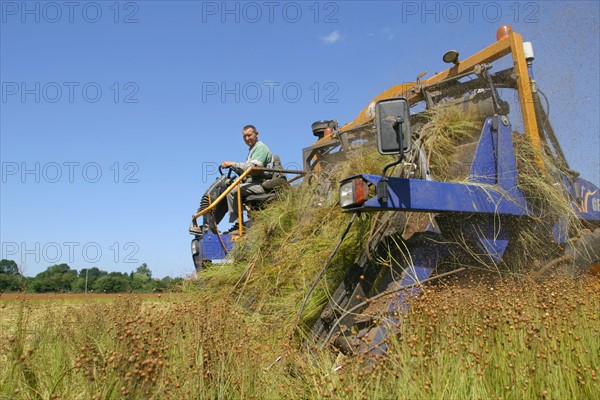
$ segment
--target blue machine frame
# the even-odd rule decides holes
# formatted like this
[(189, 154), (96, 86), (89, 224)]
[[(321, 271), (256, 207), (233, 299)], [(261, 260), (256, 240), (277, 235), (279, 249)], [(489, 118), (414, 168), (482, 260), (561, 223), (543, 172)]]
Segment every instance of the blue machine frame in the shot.
[(202, 238), (202, 253), (204, 256), (204, 260), (212, 261), (225, 259), (231, 250), (233, 246), (232, 238), (230, 234), (224, 233), (220, 234), (221, 238), (220, 240), (217, 234), (210, 233), (206, 233)]
[[(342, 184), (358, 177), (376, 188), (375, 195), (367, 199), (362, 205), (345, 209), (349, 212), (400, 211), (429, 212), (443, 214), (451, 213), (468, 218), (468, 222), (460, 225), (451, 224), (442, 228), (440, 233), (429, 227), (429, 235), (439, 236), (439, 240), (424, 241), (414, 237), (405, 244), (410, 251), (411, 266), (400, 271), (401, 278), (397, 285), (398, 290), (387, 306), (387, 320), (375, 328), (361, 332), (358, 337), (368, 334), (368, 349), (363, 343), (360, 351), (375, 354), (383, 354), (386, 350), (385, 338), (395, 331), (407, 307), (406, 300), (422, 291), (416, 283), (429, 279), (441, 258), (455, 250), (443, 240), (447, 229), (459, 230), (495, 264), (500, 262), (509, 243), (508, 224), (503, 223), (503, 219), (532, 217), (535, 211), (530, 209), (523, 194), (517, 187), (517, 172), (511, 126), (506, 116), (497, 116), (486, 119), (470, 169), (468, 183), (452, 183), (362, 174), (343, 179)], [(596, 225), (600, 222), (600, 192), (593, 184), (581, 179), (574, 183), (565, 178), (565, 188), (573, 199), (573, 207), (581, 219)], [(554, 239), (558, 244), (567, 240), (567, 226), (556, 220)], [(383, 200), (377, 191), (379, 181), (386, 182), (387, 195)]]
[[(521, 216), (529, 216), (534, 210), (529, 210), (524, 194), (517, 188), (517, 170), (513, 146), (511, 126), (506, 116), (497, 116), (486, 119), (469, 173), (468, 183), (453, 183), (363, 174), (343, 179), (342, 184), (359, 177), (376, 187), (379, 181), (386, 179), (389, 197), (385, 202), (376, 195), (365, 201), (362, 205), (346, 209), (351, 212), (395, 210), (442, 213), (458, 213)], [(575, 210), (581, 219), (591, 222), (600, 222), (600, 193), (597, 187), (591, 183), (579, 178), (576, 184), (567, 184), (566, 188), (574, 199), (580, 198), (580, 204), (574, 203)]]

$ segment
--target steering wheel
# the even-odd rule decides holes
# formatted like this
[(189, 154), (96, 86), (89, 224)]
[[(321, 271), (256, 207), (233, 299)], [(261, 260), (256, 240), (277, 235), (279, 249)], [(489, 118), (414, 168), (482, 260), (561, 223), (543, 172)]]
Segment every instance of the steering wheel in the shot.
[[(234, 173), (237, 175), (238, 175), (231, 167), (227, 167), (228, 171), (227, 175), (227, 179), (231, 179), (232, 173)], [(218, 170), (221, 176), (225, 175), (224, 174), (222, 167), (219, 164)]]

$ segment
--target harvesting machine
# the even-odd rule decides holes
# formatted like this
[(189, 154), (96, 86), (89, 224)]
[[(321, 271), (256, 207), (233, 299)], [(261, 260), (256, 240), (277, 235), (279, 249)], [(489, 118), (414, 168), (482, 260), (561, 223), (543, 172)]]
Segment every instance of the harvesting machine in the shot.
[[(533, 75), (534, 48), (507, 25), (498, 30), (496, 43), (461, 61), (456, 50), (449, 51), (443, 57), (449, 68), (425, 80), (422, 72), (415, 81), (395, 86), (380, 94), (351, 122), (341, 127), (333, 120), (313, 123), (313, 132), (319, 139), (303, 151), (304, 170), (325, 172), (357, 147), (376, 143), (379, 152), (394, 157), (380, 175), (360, 174), (344, 178), (339, 185), (339, 206), (349, 214), (374, 213), (375, 226), (362, 252), (332, 295), (312, 328), (315, 343), (322, 348), (332, 345), (345, 353), (366, 352), (380, 354), (386, 351), (386, 337), (394, 333), (407, 306), (407, 299), (422, 291), (422, 283), (472, 266), (500, 270), (520, 251), (523, 230), (527, 229), (544, 250), (537, 253), (537, 275), (561, 270), (571, 274), (600, 272), (600, 190), (570, 168), (548, 118), (545, 97)], [(442, 181), (432, 172), (431, 155), (424, 143), (428, 140), (422, 129), (429, 110), (450, 107), (478, 115), (479, 133), (454, 144), (442, 175), (463, 180)], [(196, 229), (192, 250), (196, 266), (201, 268), (206, 260), (223, 257), (233, 243), (228, 235), (219, 236), (211, 212), (224, 196), (224, 190), (234, 190), (240, 178), (227, 187), (205, 195), (205, 203), (194, 216), (192, 224)], [(521, 182), (526, 177), (517, 154), (524, 142), (532, 149), (525, 159), (548, 180), (549, 187), (566, 201), (566, 212), (549, 212), (545, 207), (554, 200), (544, 193), (534, 193)], [(321, 186), (321, 195), (326, 196), (332, 187), (332, 183)], [(196, 221), (202, 215), (205, 222), (199, 227)]]

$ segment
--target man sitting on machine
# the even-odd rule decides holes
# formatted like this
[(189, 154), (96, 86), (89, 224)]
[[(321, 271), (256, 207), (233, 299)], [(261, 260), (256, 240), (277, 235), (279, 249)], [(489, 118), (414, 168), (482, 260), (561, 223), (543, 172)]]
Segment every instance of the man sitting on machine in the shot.
[[(248, 169), (254, 167), (267, 167), (273, 160), (273, 156), (266, 144), (265, 144), (258, 139), (258, 132), (255, 126), (251, 125), (245, 125), (242, 130), (243, 140), (249, 147), (249, 151), (248, 156), (245, 162), (241, 162), (223, 161), (220, 166), (223, 168), (228, 168), (233, 169), (239, 176)], [(261, 184), (266, 180), (263, 172), (247, 175), (245, 182), (240, 185), (240, 190), (242, 201), (249, 196), (266, 194), (265, 190)], [(227, 233), (234, 234), (239, 234), (239, 218), (237, 204), (237, 200), (238, 190), (233, 189), (227, 196), (227, 204), (230, 217), (228, 221), (234, 224)]]

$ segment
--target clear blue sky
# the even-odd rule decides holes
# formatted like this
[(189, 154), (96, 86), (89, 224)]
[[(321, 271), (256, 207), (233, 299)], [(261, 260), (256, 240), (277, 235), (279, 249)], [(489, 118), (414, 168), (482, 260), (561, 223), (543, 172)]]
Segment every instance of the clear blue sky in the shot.
[(440, 56), (447, 50), (457, 48), (464, 57), (494, 42), (497, 27), (508, 23), (535, 46), (535, 76), (550, 101), (550, 116), (571, 166), (597, 185), (600, 181), (599, 104), (599, 3), (595, 1), (462, 2), (362, 1), (287, 2), (113, 1), (79, 2), (0, 1), (0, 80), (2, 84), (0, 120), (2, 173), (0, 223), (1, 258), (15, 259), (27, 276), (33, 276), (54, 264), (64, 262), (77, 269), (95, 266), (108, 271), (130, 272), (145, 261), (157, 277), (192, 274), (187, 228), (205, 187), (216, 178), (215, 165), (225, 159), (242, 160), (248, 151), (241, 137), (241, 126), (250, 123), (257, 125), (261, 137), (289, 168), (301, 165), (301, 149), (314, 141), (309, 125), (317, 119), (334, 119), (348, 123), (378, 93), (395, 84), (412, 80), (425, 69), (430, 75), (445, 68)]

